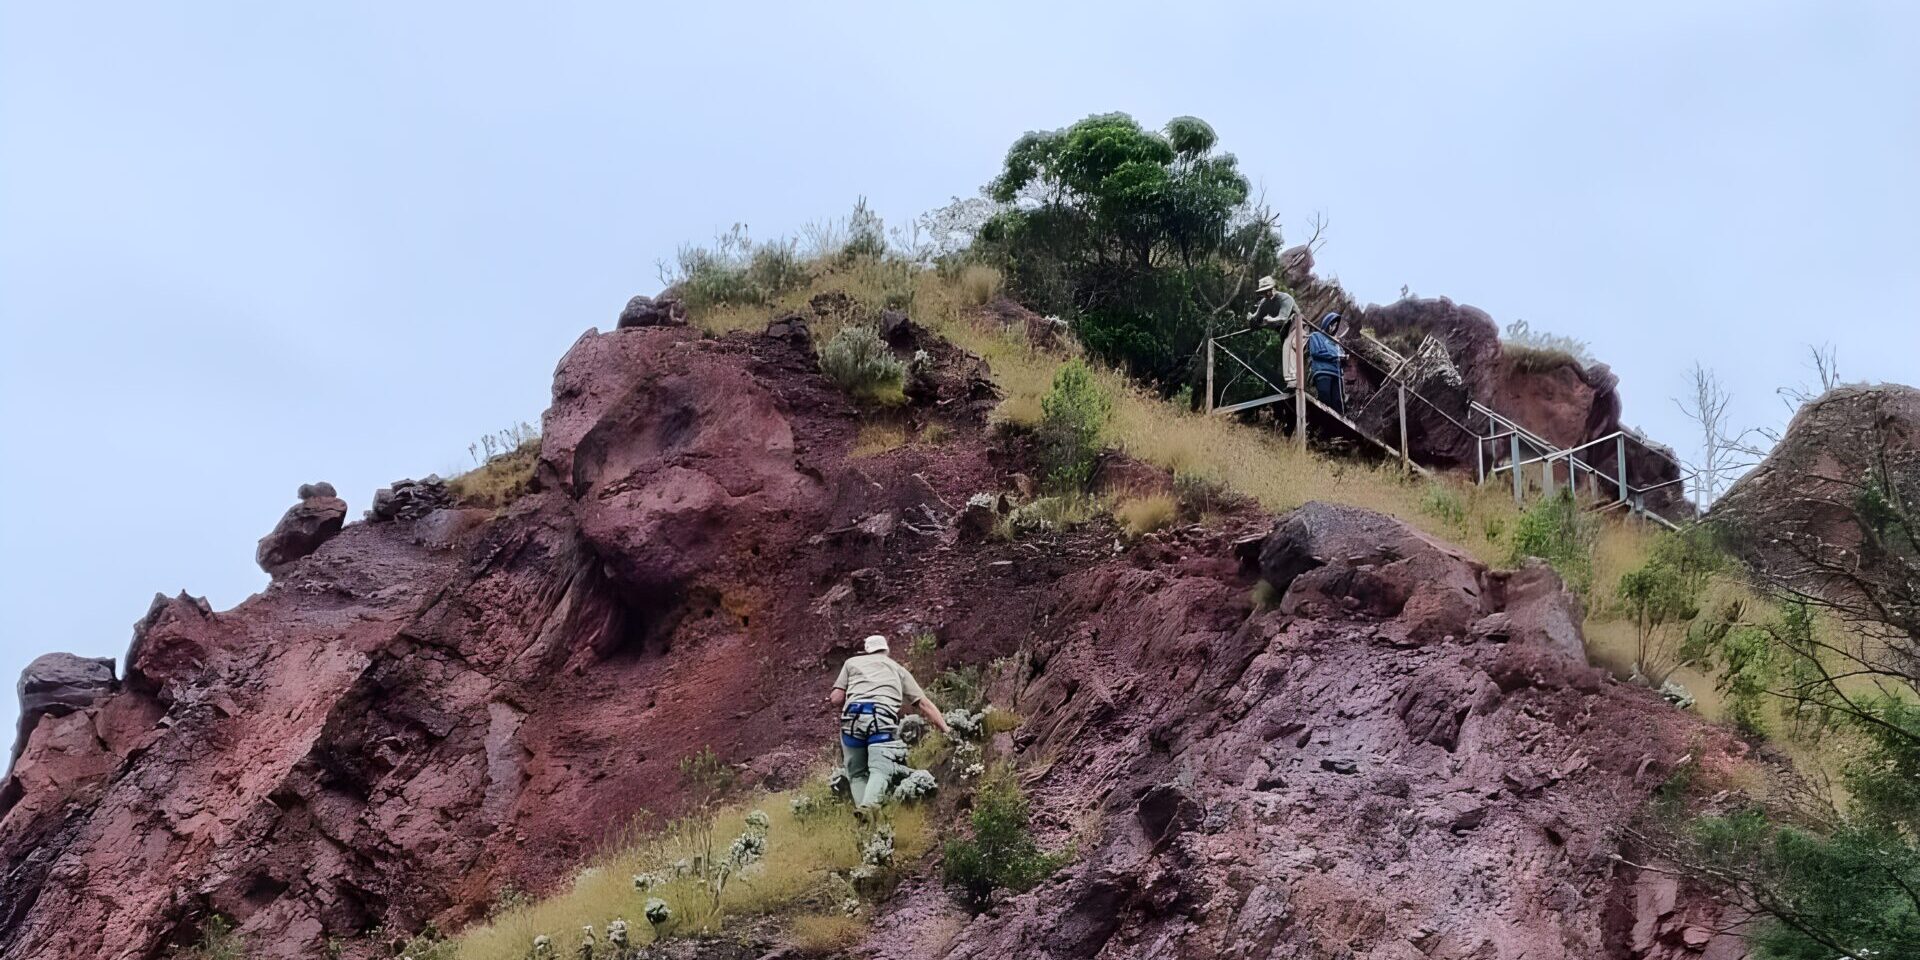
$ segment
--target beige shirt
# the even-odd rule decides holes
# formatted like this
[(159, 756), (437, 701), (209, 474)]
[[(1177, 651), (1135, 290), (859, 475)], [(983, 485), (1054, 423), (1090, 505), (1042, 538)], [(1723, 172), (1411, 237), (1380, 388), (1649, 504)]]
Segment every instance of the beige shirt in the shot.
[(909, 671), (884, 653), (857, 655), (848, 659), (843, 666), (835, 683), (835, 687), (846, 691), (848, 702), (884, 702), (897, 709), (904, 705), (910, 705), (925, 697), (923, 690)]

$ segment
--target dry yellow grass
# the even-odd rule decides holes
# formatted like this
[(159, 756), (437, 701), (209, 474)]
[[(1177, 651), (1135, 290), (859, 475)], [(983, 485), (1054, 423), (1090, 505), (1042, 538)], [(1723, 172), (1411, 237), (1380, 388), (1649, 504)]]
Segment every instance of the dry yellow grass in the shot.
[(867, 925), (861, 918), (839, 914), (807, 914), (795, 918), (789, 926), (787, 935), (790, 944), (804, 954), (812, 956), (827, 956), (844, 951), (855, 945), (866, 931)]
[[(694, 856), (700, 847), (689, 835), (671, 831), (635, 837), (589, 863), (569, 888), (503, 914), (457, 937), (455, 951), (460, 960), (524, 960), (536, 935), (551, 936), (558, 956), (574, 956), (583, 926), (592, 925), (602, 938), (608, 921), (626, 919), (637, 943), (650, 941), (654, 935), (644, 918), (644, 905), (651, 896), (666, 900), (674, 916), (661, 933), (670, 936), (722, 929), (729, 918), (771, 915), (823, 897), (830, 888), (829, 874), (859, 865), (859, 828), (847, 803), (822, 803), (807, 817), (794, 814), (792, 799), (803, 792), (819, 798), (824, 792), (823, 777), (798, 790), (759, 795), (724, 808), (716, 817), (713, 842), (722, 849), (744, 830), (747, 813), (758, 810), (769, 818), (766, 855), (759, 864), (727, 885), (719, 913), (714, 915), (706, 888), (696, 877), (671, 880), (642, 893), (633, 886), (634, 875), (664, 871), (677, 860)], [(910, 864), (928, 853), (936, 839), (925, 808), (917, 806), (888, 807), (886, 815), (894, 830), (895, 863)]]
[(1125, 499), (1114, 507), (1113, 512), (1115, 519), (1130, 537), (1137, 537), (1171, 526), (1177, 518), (1178, 506), (1174, 498), (1166, 493)]
[(849, 451), (849, 456), (857, 458), (876, 456), (905, 446), (907, 442), (906, 430), (901, 424), (886, 422), (864, 424), (858, 432), (854, 445)]
[[(1455, 543), (1486, 564), (1504, 565), (1508, 557), (1507, 538), (1520, 511), (1505, 488), (1449, 477), (1424, 480), (1408, 476), (1395, 464), (1374, 465), (1320, 456), (1261, 426), (1191, 412), (1135, 385), (1118, 371), (1096, 367), (1096, 378), (1114, 400), (1109, 441), (1129, 455), (1171, 470), (1219, 483), (1278, 513), (1314, 499), (1337, 501), (1395, 516), (1437, 537)], [(945, 280), (932, 270), (908, 274), (864, 261), (849, 268), (817, 270), (811, 283), (788, 293), (770, 307), (722, 308), (698, 313), (694, 320), (708, 330), (757, 329), (777, 313), (802, 309), (813, 296), (828, 291), (844, 292), (863, 308), (876, 312), (888, 301), (910, 300), (914, 318), (940, 335), (987, 360), (1005, 397), (992, 416), (998, 421), (1030, 426), (1041, 419), (1041, 403), (1058, 369), (1073, 353), (1034, 349), (1021, 333), (978, 322), (964, 279)], [(1608, 518), (1596, 559), (1595, 596), (1609, 595), (1620, 574), (1640, 563), (1652, 533), (1636, 521)], [(1457, 513), (1438, 517), (1422, 507), (1435, 486), (1446, 489), (1461, 506)], [(816, 326), (815, 336), (824, 339), (834, 331)]]
[(511, 451), (494, 457), (475, 469), (454, 477), (447, 482), (449, 491), (461, 505), (480, 507), (503, 507), (529, 492), (539, 455), (541, 441), (536, 437), (523, 442)]
[(958, 281), (960, 295), (963, 303), (973, 306), (985, 305), (1001, 293), (1003, 286), (1003, 278), (999, 270), (988, 266), (975, 264), (967, 266), (961, 271)]

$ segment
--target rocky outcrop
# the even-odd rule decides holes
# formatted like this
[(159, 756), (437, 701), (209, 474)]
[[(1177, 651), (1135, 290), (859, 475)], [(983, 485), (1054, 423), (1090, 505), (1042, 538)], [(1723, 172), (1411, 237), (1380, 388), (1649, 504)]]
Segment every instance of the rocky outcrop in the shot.
[(331, 484), (323, 482), (317, 484), (303, 484), (299, 489), (300, 502), (288, 510), (270, 533), (259, 541), (255, 561), (270, 575), (281, 575), (295, 562), (311, 554), (340, 531), (347, 515), (347, 504), (337, 497)]
[(1856, 551), (1863, 537), (1857, 521), (1859, 492), (1870, 471), (1892, 469), (1920, 473), (1920, 389), (1898, 384), (1840, 386), (1801, 407), (1767, 459), (1743, 476), (1714, 504), (1710, 517), (1729, 534), (1728, 540), (1752, 563), (1773, 573), (1776, 578), (1818, 591), (1838, 586), (1827, 567), (1845, 567), (1848, 561), (1838, 551)]
[[(811, 747), (832, 733), (817, 711), (819, 666), (841, 640), (901, 626), (859, 606), (911, 595), (917, 623), (937, 625), (952, 655), (977, 660), (1007, 654), (1029, 629), (1049, 567), (1022, 559), (1032, 583), (998, 582), (991, 612), (960, 602), (985, 592), (987, 559), (939, 560), (947, 542), (896, 519), (1001, 483), (979, 420), (958, 404), (914, 414), (941, 420), (954, 442), (849, 462), (860, 414), (817, 370), (806, 346), (744, 335), (707, 341), (677, 327), (587, 334), (560, 365), (540, 466), (554, 481), (499, 512), (449, 525), (431, 484), (396, 484), (397, 522), (352, 523), (260, 594), (225, 612), (189, 596), (160, 597), (136, 627), (123, 684), (67, 715), (38, 718), (0, 800), (0, 955), (41, 957), (156, 956), (166, 942), (188, 940), (211, 913), (233, 917), (257, 958), (320, 956), (330, 938), (346, 938), (350, 959), (369, 954), (368, 928), (456, 927), (480, 914), (500, 886), (546, 890), (643, 808), (667, 816), (677, 809), (677, 761), (705, 746), (738, 763)], [(843, 603), (818, 604), (840, 582), (861, 584)], [(937, 561), (950, 569), (929, 588), (916, 572)], [(799, 767), (757, 765), (773, 778)]]
[[(1484, 420), (1470, 414), (1469, 402), (1477, 402), (1516, 419), (1547, 440), (1569, 448), (1621, 431), (1622, 404), (1616, 376), (1603, 364), (1585, 365), (1572, 358), (1509, 354), (1503, 346), (1498, 325), (1486, 311), (1442, 297), (1407, 297), (1386, 305), (1360, 305), (1335, 282), (1316, 277), (1312, 252), (1302, 245), (1281, 253), (1281, 275), (1309, 318), (1336, 311), (1351, 319), (1349, 341), (1359, 343), (1358, 332), (1369, 331), (1402, 357), (1416, 361), (1411, 377), (1413, 397), (1408, 404), (1408, 444), (1414, 459), (1423, 464), (1472, 473), (1476, 463), (1476, 435), (1487, 433)], [(1349, 365), (1348, 412), (1374, 435), (1398, 442), (1397, 390), (1387, 388), (1392, 363), (1357, 345), (1360, 361)], [(1628, 484), (1651, 489), (1644, 499), (1650, 510), (1675, 518), (1693, 514), (1678, 483), (1679, 463), (1666, 448), (1647, 442), (1627, 445)], [(1602, 477), (1593, 488), (1599, 495), (1611, 494), (1619, 466), (1612, 447), (1595, 447), (1585, 459)], [(1429, 338), (1446, 353), (1446, 364), (1422, 361)], [(1488, 463), (1505, 462), (1505, 453), (1488, 447)]]
[[(1580, 615), (1547, 568), (1496, 574), (1392, 520), (1347, 508), (1309, 503), (1242, 548), (1240, 556), (1287, 597), (1276, 609), (1254, 610), (1243, 580), (1206, 575), (1189, 564), (1094, 568), (1067, 579), (1017, 691), (1023, 755), (1059, 758), (1029, 783), (1057, 837), (1079, 825), (1077, 861), (1057, 878), (967, 926), (946, 957), (1044, 957), (1680, 957), (1739, 944), (1704, 924), (1712, 911), (1684, 889), (1645, 909), (1646, 929), (1623, 929), (1608, 919), (1647, 895), (1611, 861), (1618, 831), (1683, 756), (1735, 764), (1743, 745), (1664, 707), (1651, 692), (1610, 682), (1557, 632)], [(1517, 628), (1478, 636), (1462, 618), (1504, 615)], [(1446, 629), (1421, 631), (1429, 610), (1448, 610)]]
[[(1316, 502), (1275, 521), (1229, 504), (1216, 522), (1119, 542), (1111, 528), (1049, 531), (1017, 544), (984, 535), (1031, 464), (987, 433), (985, 364), (904, 321), (894, 348), (925, 369), (927, 390), (895, 414), (915, 428), (938, 423), (948, 439), (852, 458), (864, 415), (818, 373), (810, 345), (794, 332), (709, 338), (671, 325), (586, 333), (556, 368), (533, 491), (496, 512), (449, 509), (429, 482), (395, 485), (373, 522), (350, 524), (255, 597), (222, 612), (187, 594), (157, 598), (135, 628), (122, 684), (78, 683), (27, 730), (0, 803), (0, 956), (154, 958), (214, 915), (233, 917), (255, 958), (386, 955), (364, 932), (457, 928), (482, 916), (500, 887), (550, 893), (643, 810), (668, 818), (680, 811), (679, 761), (709, 747), (753, 785), (788, 786), (836, 731), (817, 705), (838, 656), (867, 632), (938, 635), (935, 665), (1003, 663), (998, 682), (1026, 723), (997, 748), (1019, 756), (1050, 843), (1080, 829), (1080, 855), (1062, 876), (966, 924), (951, 945), (900, 947), (950, 904), (935, 884), (911, 885), (883, 905), (866, 954), (957, 957), (1615, 956), (1667, 960), (1705, 915), (1685, 890), (1651, 921), (1648, 943), (1602, 918), (1630, 915), (1635, 883), (1612, 872), (1613, 839), (1683, 752), (1735, 763), (1738, 746), (1640, 689), (1614, 684), (1581, 658), (1577, 607), (1545, 566), (1495, 572), (1387, 517)], [(1251, 598), (1264, 577), (1280, 602), (1256, 611)]]
[(395, 481), (391, 486), (378, 489), (374, 494), (372, 507), (367, 514), (367, 519), (375, 521), (412, 521), (421, 519), (453, 505), (455, 499), (443, 480), (435, 474), (422, 479), (403, 479)]
[(677, 294), (671, 291), (666, 291), (655, 297), (633, 296), (620, 313), (617, 324), (618, 329), (661, 326), (685, 326), (688, 321), (685, 305)]
[(82, 657), (67, 653), (49, 653), (36, 658), (23, 671), (16, 688), (21, 713), (14, 748), (15, 758), (40, 719), (45, 716), (63, 716), (88, 707), (111, 692), (117, 684), (113, 659)]

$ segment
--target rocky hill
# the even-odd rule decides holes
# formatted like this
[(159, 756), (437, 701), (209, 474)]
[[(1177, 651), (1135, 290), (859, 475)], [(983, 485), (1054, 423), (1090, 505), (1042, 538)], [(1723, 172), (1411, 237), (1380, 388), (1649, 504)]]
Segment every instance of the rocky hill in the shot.
[[(1388, 517), (1317, 502), (1277, 519), (1240, 506), (1215, 520), (1123, 542), (1101, 526), (1011, 541), (973, 536), (970, 497), (1023, 487), (1027, 452), (985, 422), (994, 394), (984, 363), (904, 322), (890, 329), (895, 351), (930, 356), (908, 391), (913, 429), (939, 424), (947, 440), (855, 456), (864, 415), (819, 374), (804, 320), (710, 338), (661, 310), (638, 326), (582, 336), (558, 365), (531, 491), (500, 510), (459, 506), (436, 483), (399, 484), (352, 524), (331, 489), (311, 488), (259, 550), (272, 586), (229, 611), (183, 596), (154, 598), (122, 665), (55, 655), (35, 663), (21, 683), (27, 710), (0, 807), (0, 955), (25, 958), (151, 958), (194, 938), (210, 915), (232, 917), (257, 957), (376, 956), (368, 929), (457, 928), (480, 917), (501, 887), (549, 891), (642, 810), (672, 814), (683, 802), (676, 764), (705, 746), (740, 768), (748, 785), (786, 786), (809, 774), (835, 729), (818, 702), (850, 640), (870, 631), (937, 635), (939, 664), (1007, 662), (996, 683), (1026, 722), (1011, 739), (1047, 834), (1083, 828), (1076, 858), (1053, 879), (934, 940), (929, 915), (955, 916), (935, 883), (908, 884), (881, 906), (859, 957), (1738, 957), (1706, 901), (1618, 861), (1622, 832), (1679, 763), (1722, 773), (1743, 764), (1741, 744), (1643, 689), (1616, 683), (1584, 661), (1578, 605), (1546, 567), (1494, 571)], [(1145, 465), (1112, 463), (1109, 472), (1155, 480)]]

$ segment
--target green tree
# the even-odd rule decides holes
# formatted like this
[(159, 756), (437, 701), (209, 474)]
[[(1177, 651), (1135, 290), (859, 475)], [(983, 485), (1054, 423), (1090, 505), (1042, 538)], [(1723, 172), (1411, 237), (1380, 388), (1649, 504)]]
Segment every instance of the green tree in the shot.
[(1084, 362), (1074, 359), (1063, 365), (1056, 374), (1052, 387), (1042, 399), (1043, 414), (1038, 430), (1043, 479), (1058, 492), (1071, 494), (1083, 492), (1091, 481), (1103, 448), (1102, 437), (1111, 409), (1111, 400), (1101, 388)]
[(1920, 453), (1896, 453), (1882, 437), (1867, 470), (1855, 480), (1817, 483), (1797, 507), (1809, 520), (1773, 521), (1765, 531), (1729, 529), (1722, 533), (1750, 563), (1755, 581), (1782, 611), (1777, 619), (1731, 624), (1717, 643), (1730, 682), (1778, 701), (1786, 715), (1812, 723), (1811, 737), (1845, 737), (1844, 800), (1831, 797), (1696, 819), (1666, 852), (1734, 902), (1764, 919), (1751, 938), (1758, 956), (1772, 960), (1829, 960), (1920, 956)]
[(994, 891), (1002, 888), (1024, 893), (1053, 873), (1069, 858), (1069, 853), (1046, 853), (1039, 848), (1030, 829), (1030, 804), (1011, 770), (997, 769), (982, 782), (973, 799), (972, 836), (947, 841), (943, 859), (943, 878), (958, 900), (975, 913), (985, 910)]
[(1063, 130), (1024, 134), (1009, 150), (1001, 173), (985, 190), (1003, 209), (981, 226), (975, 249), (1002, 269), (1015, 293), (1035, 308), (1067, 317), (1090, 352), (1172, 392), (1192, 382), (1194, 355), (1208, 327), (1247, 305), (1254, 276), (1274, 270), (1280, 241), (1270, 213), (1250, 202), (1250, 186), (1232, 155), (1218, 151), (1215, 131), (1196, 117), (1177, 117), (1156, 133), (1123, 113), (1093, 115)]

